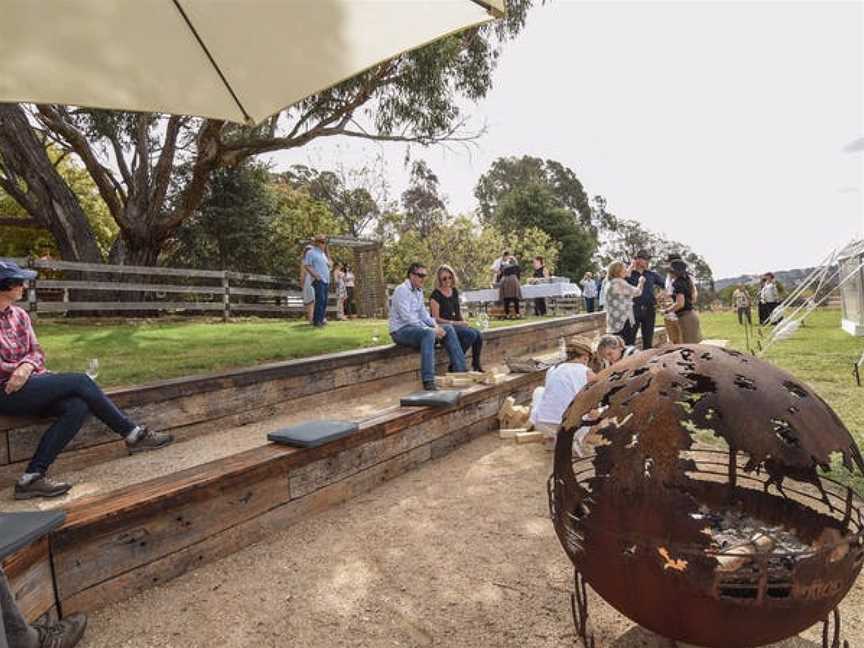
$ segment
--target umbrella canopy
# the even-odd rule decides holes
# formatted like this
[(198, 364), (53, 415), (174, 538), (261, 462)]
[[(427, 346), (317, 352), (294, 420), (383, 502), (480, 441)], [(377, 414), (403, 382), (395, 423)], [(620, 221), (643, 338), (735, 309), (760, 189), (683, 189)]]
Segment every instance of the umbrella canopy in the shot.
[(111, 109), (197, 115), (243, 123), (257, 122), (302, 99), (334, 85), (388, 59), (452, 33), (503, 16), (503, 0), (0, 0), (0, 102), (54, 103)]

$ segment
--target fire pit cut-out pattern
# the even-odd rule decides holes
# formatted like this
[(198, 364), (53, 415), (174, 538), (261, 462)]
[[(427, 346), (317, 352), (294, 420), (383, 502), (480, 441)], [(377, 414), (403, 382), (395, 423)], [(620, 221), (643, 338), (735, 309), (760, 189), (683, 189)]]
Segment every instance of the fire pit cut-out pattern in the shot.
[[(550, 509), (558, 536), (577, 572), (573, 611), (582, 642), (594, 646), (587, 624), (586, 583), (615, 608), (644, 627), (670, 639), (713, 648), (757, 646), (783, 640), (822, 620), (824, 646), (841, 646), (838, 605), (853, 584), (864, 563), (864, 503), (851, 488), (819, 475), (837, 461), (851, 473), (864, 474), (864, 460), (847, 429), (822, 398), (789, 374), (761, 360), (734, 351), (699, 345), (683, 345), (638, 353), (598, 375), (598, 381), (579, 394), (569, 408), (555, 448), (554, 471), (549, 481)], [(577, 428), (590, 424), (595, 454), (574, 461), (573, 440)]]

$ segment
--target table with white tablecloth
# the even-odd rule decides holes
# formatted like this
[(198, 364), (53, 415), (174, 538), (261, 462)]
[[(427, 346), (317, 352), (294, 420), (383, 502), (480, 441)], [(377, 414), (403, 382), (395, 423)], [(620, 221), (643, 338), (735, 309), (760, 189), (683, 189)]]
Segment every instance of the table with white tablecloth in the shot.
[[(560, 298), (581, 297), (581, 290), (575, 283), (556, 283), (527, 284), (521, 286), (522, 299), (526, 300), (540, 298)], [(496, 287), (487, 289), (469, 290), (462, 292), (463, 301), (467, 303), (489, 303), (499, 301), (499, 291)]]

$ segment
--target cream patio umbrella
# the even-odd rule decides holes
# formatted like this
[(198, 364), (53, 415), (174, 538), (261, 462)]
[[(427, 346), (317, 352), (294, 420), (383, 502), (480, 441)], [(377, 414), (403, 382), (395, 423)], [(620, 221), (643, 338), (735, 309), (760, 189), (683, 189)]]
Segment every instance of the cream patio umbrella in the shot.
[(294, 103), (342, 81), (378, 63), (452, 33), (502, 16), (505, 0), (0, 0), (0, 102), (54, 103), (111, 109), (194, 115), (254, 124)]

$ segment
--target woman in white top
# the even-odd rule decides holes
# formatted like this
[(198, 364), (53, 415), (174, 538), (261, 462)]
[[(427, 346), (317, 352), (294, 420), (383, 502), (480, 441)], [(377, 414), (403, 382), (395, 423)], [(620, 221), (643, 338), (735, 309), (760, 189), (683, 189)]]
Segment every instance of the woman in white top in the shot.
[(626, 265), (620, 261), (615, 261), (609, 265), (604, 289), (605, 297), (605, 306), (607, 313), (607, 332), (621, 336), (627, 345), (635, 345), (636, 331), (633, 307), (633, 299), (641, 295), (645, 281), (644, 275), (640, 275), (637, 285), (633, 286), (625, 280)]
[(346, 291), (345, 308), (345, 312), (348, 317), (355, 317), (357, 314), (357, 307), (354, 300), (355, 284), (355, 276), (348, 264), (343, 265), (344, 276), (344, 280)]
[[(544, 387), (538, 387), (533, 394), (530, 419), (537, 431), (543, 432), (547, 450), (552, 450), (565, 413), (575, 397), (595, 376), (588, 366), (592, 359), (591, 342), (577, 337), (567, 341), (567, 361), (547, 370)], [(574, 450), (581, 456), (580, 442), (588, 432), (588, 428), (580, 428), (575, 438)]]
[(760, 290), (759, 297), (759, 315), (760, 325), (771, 323), (775, 324), (780, 321), (778, 317), (776, 321), (771, 321), (772, 312), (780, 305), (780, 297), (778, 288), (773, 273), (768, 272), (763, 277), (764, 282)]
[(597, 284), (594, 279), (592, 272), (586, 272), (583, 279), (580, 283), (586, 308), (586, 312), (591, 313), (595, 312), (595, 305), (598, 294)]

